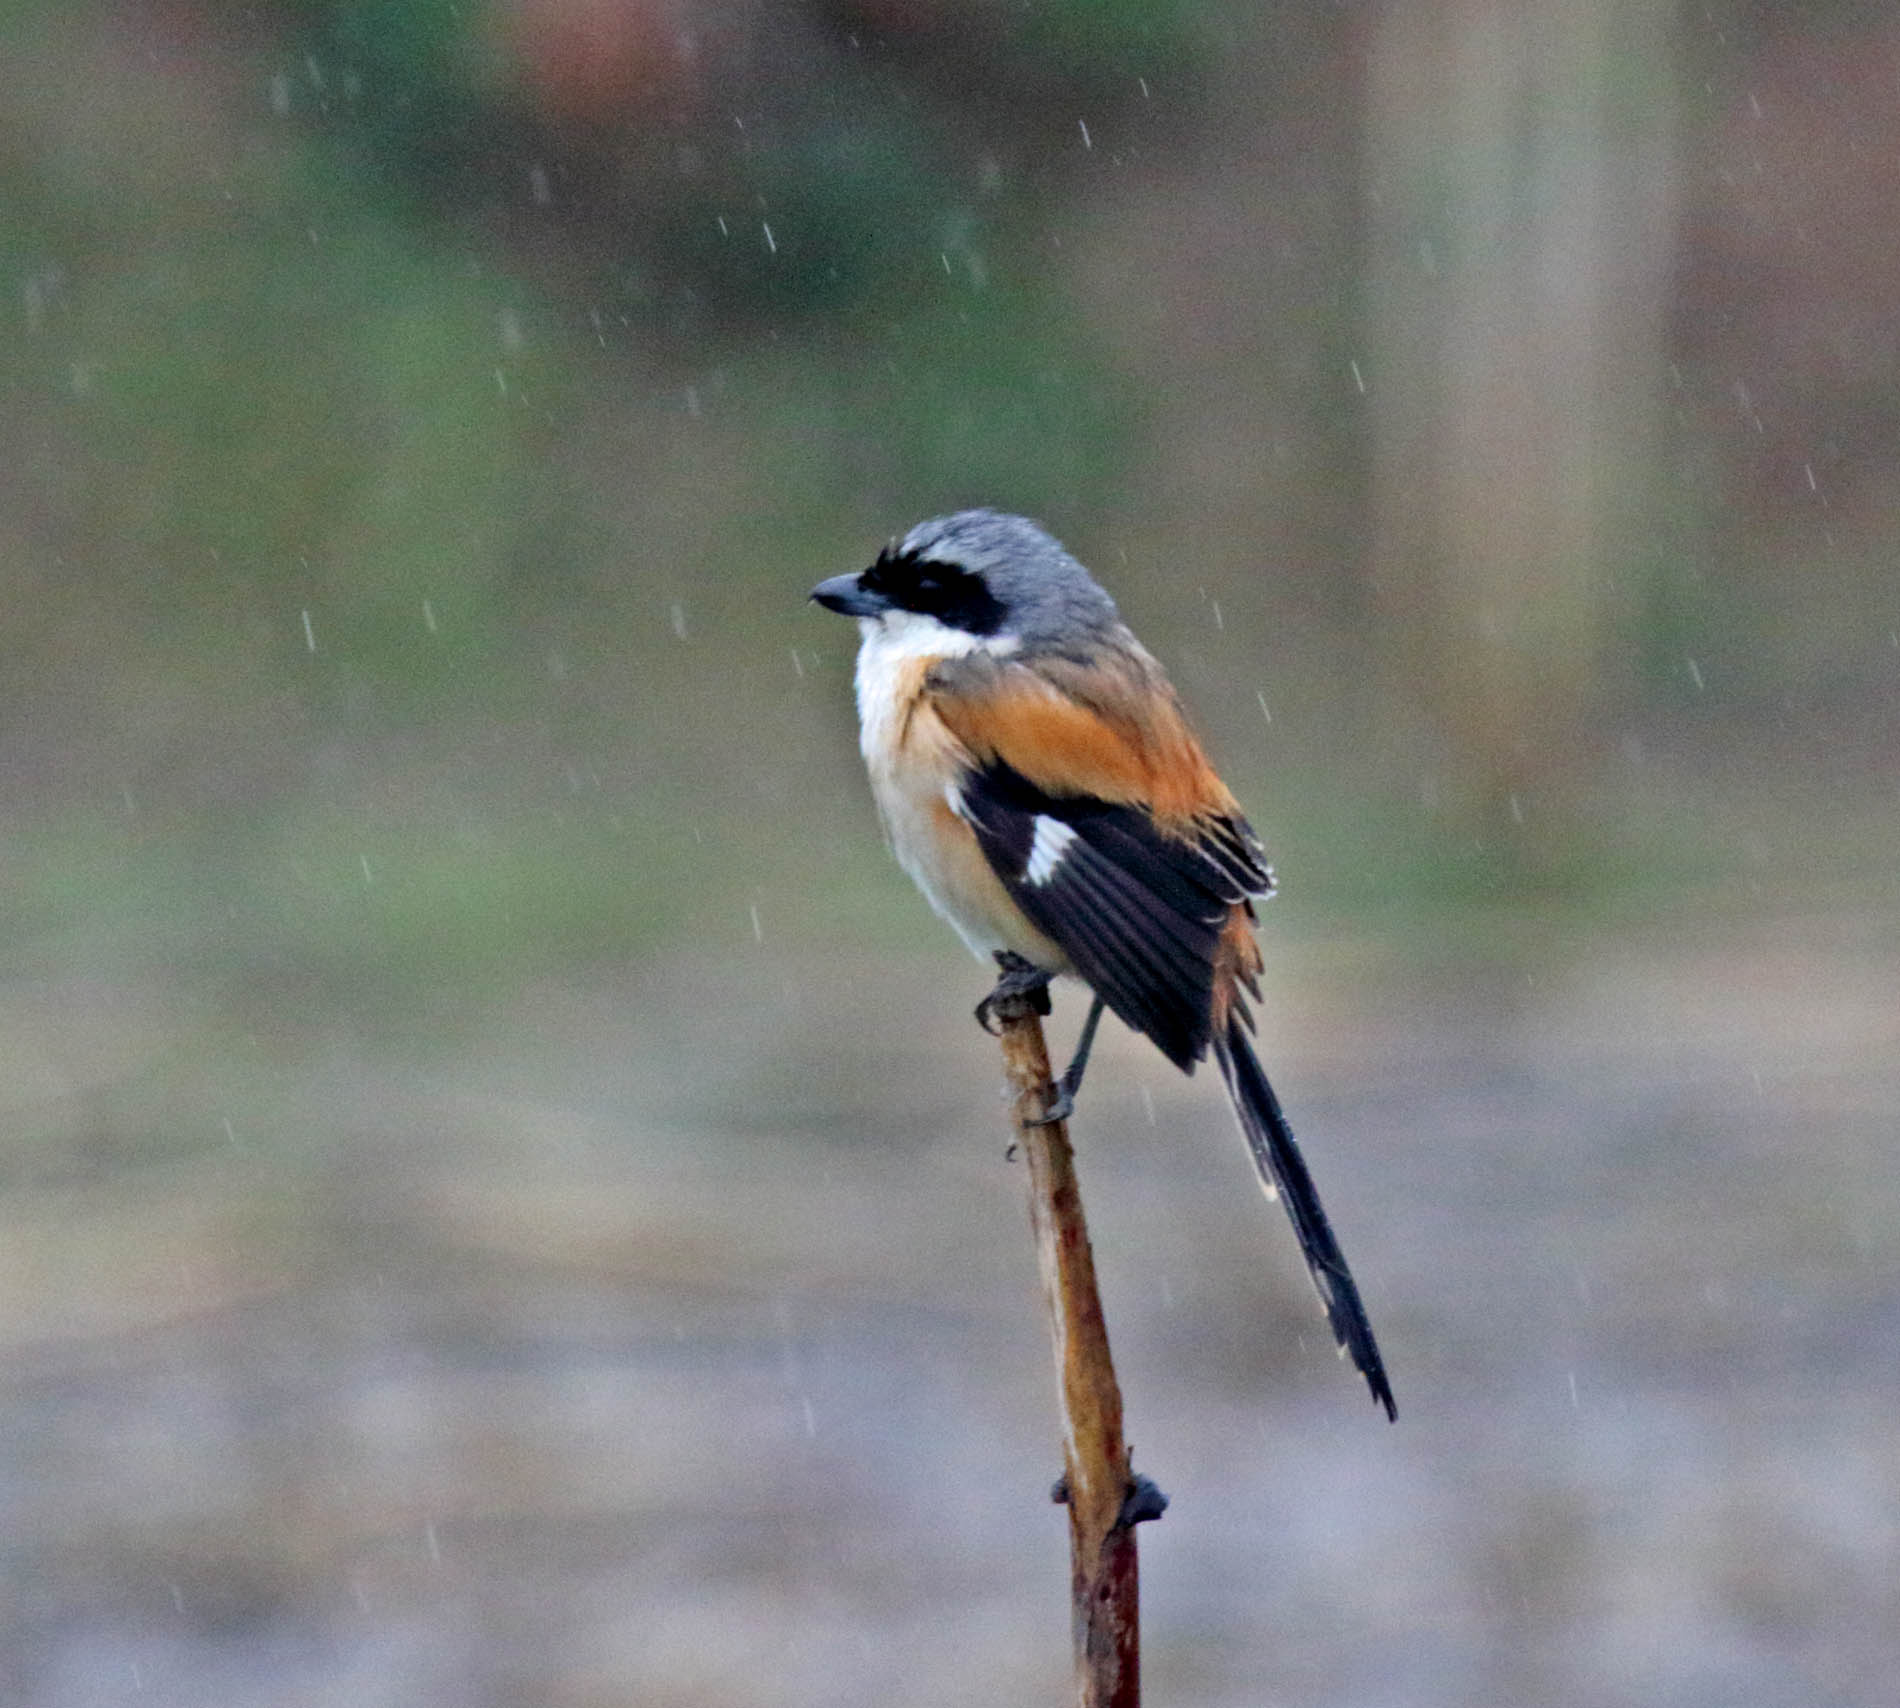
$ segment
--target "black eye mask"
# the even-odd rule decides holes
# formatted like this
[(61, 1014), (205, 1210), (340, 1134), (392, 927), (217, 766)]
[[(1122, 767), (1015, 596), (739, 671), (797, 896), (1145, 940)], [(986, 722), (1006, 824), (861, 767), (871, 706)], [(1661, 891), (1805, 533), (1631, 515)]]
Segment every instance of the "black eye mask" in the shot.
[(882, 596), (898, 608), (933, 617), (946, 625), (977, 636), (991, 636), (1001, 629), (1005, 607), (992, 595), (983, 577), (952, 564), (886, 551), (859, 577), (862, 589)]

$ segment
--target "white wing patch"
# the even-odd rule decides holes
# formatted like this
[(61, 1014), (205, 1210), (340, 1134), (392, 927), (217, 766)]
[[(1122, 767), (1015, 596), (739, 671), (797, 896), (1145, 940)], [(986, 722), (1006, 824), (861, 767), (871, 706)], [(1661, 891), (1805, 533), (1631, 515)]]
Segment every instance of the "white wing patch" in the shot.
[(1048, 815), (1038, 815), (1035, 820), (1033, 837), (1024, 873), (1025, 881), (1040, 887), (1050, 882), (1057, 872), (1068, 849), (1078, 835), (1070, 825)]

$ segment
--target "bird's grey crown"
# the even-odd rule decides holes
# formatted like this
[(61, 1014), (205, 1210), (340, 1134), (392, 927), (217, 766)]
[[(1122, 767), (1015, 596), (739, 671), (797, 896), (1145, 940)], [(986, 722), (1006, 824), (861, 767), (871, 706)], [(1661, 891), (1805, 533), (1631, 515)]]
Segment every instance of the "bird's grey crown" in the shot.
[(1028, 645), (1074, 640), (1084, 634), (1105, 632), (1120, 624), (1115, 601), (1056, 539), (1030, 518), (986, 509), (974, 509), (928, 520), (912, 528), (897, 548), (905, 557), (957, 567), (979, 576), (1005, 612), (1005, 629)]

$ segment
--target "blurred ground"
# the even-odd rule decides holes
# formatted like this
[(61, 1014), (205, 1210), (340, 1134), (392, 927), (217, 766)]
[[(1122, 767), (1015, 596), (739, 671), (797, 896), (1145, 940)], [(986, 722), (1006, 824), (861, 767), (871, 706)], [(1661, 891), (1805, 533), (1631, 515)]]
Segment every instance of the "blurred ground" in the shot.
[[(33, 1128), (38, 1162), (0, 1197), (8, 1571), (4, 1694), (21, 1703), (867, 1704), (1058, 1700), (1063, 1687), (1064, 1530), (1045, 1493), (1056, 1462), (1054, 1409), (1017, 1166), (1003, 1157), (990, 1048), (963, 1019), (974, 971), (950, 953), (882, 964), (775, 953), (767, 943), (739, 956), (656, 962), (631, 979), (540, 984), (421, 1066), (350, 1024), (265, 1084), (234, 1088), (165, 989), (14, 988), (0, 1022), (14, 1122)], [(1216, 1097), (1117, 1036), (1092, 1084), (1078, 1139), (1139, 1461), (1175, 1499), (1143, 1542), (1150, 1691), (1163, 1702), (1863, 1703), (1882, 1699), (1893, 1657), (1899, 1357), (1892, 1111), (1900, 1094), (1893, 916), (1834, 907), (1596, 927), (1489, 917), (1426, 966), (1357, 935), (1276, 946), (1265, 1034), (1388, 1350), (1403, 1414), (1388, 1428), (1334, 1358), (1277, 1210), (1258, 1199)], [(113, 1114), (196, 1080), (197, 1135), (173, 1135), (184, 1154), (129, 1161)]]

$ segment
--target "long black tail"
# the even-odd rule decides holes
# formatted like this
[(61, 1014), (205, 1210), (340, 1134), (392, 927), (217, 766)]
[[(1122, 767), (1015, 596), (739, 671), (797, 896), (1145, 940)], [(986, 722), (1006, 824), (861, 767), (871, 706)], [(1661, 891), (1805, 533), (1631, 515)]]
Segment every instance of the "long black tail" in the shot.
[(1356, 1285), (1277, 1098), (1255, 1054), (1240, 1018), (1231, 1017), (1224, 1037), (1217, 1036), (1212, 1047), (1264, 1187), (1284, 1203), (1336, 1339), (1366, 1379), (1374, 1398), (1395, 1421), (1396, 1406), (1373, 1332)]

